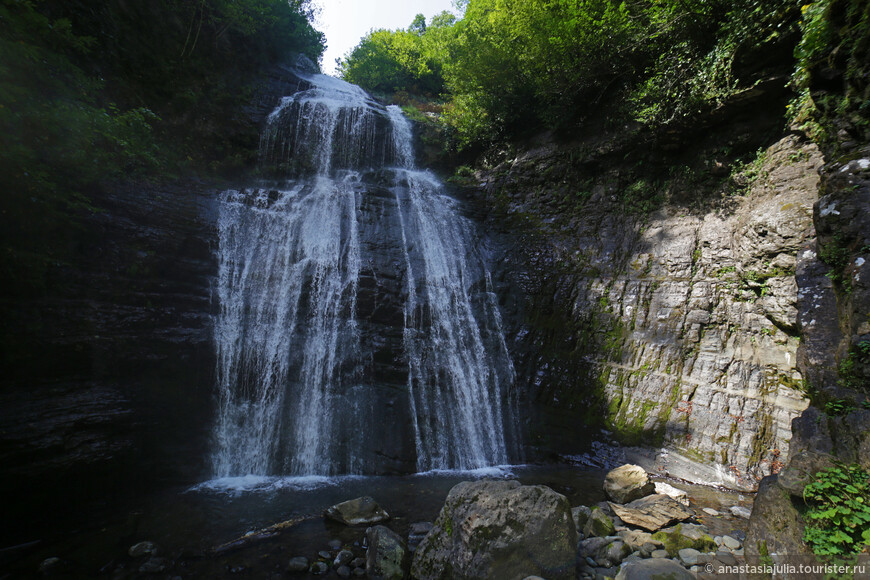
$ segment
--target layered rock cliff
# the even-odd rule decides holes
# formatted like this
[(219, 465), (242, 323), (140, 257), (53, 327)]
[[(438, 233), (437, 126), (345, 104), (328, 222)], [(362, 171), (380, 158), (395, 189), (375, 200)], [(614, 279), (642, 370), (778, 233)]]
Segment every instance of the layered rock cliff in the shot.
[(701, 153), (668, 158), (668, 174), (654, 182), (663, 162), (641, 157), (625, 162), (635, 150), (625, 142), (583, 142), (558, 146), (546, 144), (507, 161), (481, 177), (487, 201), (501, 219), (514, 224), (522, 239), (506, 256), (527, 299), (515, 302), (514, 319), (519, 321), (515, 344), (520, 372), (527, 382), (529, 397), (545, 410), (529, 423), (533, 445), (564, 454), (587, 436), (578, 418), (590, 425), (600, 421), (624, 444), (656, 448), (659, 453), (639, 452), (640, 460), (650, 469), (693, 480), (752, 490), (763, 476), (779, 470), (788, 453), (792, 422), (807, 406), (804, 377), (798, 365), (801, 330), (813, 308), (806, 298), (812, 293), (795, 274), (818, 266), (816, 256), (804, 248), (814, 245), (813, 205), (818, 198), (819, 170), (823, 162), (817, 147), (796, 135), (788, 135), (759, 151), (753, 162), (743, 165), (728, 159), (727, 147), (751, 138), (740, 132), (723, 144), (700, 139)]

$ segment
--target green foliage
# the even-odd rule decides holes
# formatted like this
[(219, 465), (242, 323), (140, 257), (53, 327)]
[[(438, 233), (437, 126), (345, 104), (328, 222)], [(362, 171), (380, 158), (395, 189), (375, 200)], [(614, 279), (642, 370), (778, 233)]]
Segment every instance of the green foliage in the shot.
[(867, 473), (858, 465), (839, 465), (829, 469), (816, 473), (813, 481), (804, 488), (804, 500), (809, 509), (804, 515), (807, 523), (803, 539), (817, 555), (825, 557), (841, 557), (855, 554), (863, 550), (866, 545), (870, 545), (870, 486)]
[(837, 400), (828, 401), (825, 405), (825, 413), (830, 416), (841, 416), (846, 415), (855, 410), (854, 404), (850, 401), (846, 399), (835, 399)]
[(420, 94), (437, 95), (443, 91), (444, 85), (441, 70), (445, 55), (444, 50), (455, 18), (447, 11), (434, 17), (428, 27), (424, 15), (418, 14), (407, 30), (373, 30), (361, 39), (360, 43), (338, 62), (338, 73), (346, 80), (375, 93), (389, 93), (404, 91)]

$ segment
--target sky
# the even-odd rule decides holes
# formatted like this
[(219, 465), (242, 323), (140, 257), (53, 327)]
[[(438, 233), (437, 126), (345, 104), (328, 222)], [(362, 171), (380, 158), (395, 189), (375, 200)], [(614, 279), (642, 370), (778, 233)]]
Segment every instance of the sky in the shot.
[(421, 13), (425, 16), (428, 23), (434, 15), (446, 10), (459, 14), (453, 7), (453, 0), (313, 0), (311, 3), (320, 7), (320, 13), (315, 22), (315, 28), (325, 33), (327, 41), (327, 46), (322, 62), (322, 69), (325, 74), (335, 74), (335, 59), (341, 57), (358, 44), (361, 38), (372, 29), (384, 28), (390, 30), (409, 27), (415, 15)]

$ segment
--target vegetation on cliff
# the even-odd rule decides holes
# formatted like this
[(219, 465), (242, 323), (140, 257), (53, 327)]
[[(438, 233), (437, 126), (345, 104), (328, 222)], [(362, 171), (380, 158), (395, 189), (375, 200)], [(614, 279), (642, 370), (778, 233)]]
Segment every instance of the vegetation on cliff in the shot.
[(427, 28), (419, 16), (408, 30), (370, 32), (342, 61), (340, 69), (346, 79), (372, 90), (435, 93), (443, 86), (442, 96), (447, 103), (445, 119), (455, 132), (460, 146), (500, 142), (546, 128), (570, 131), (606, 112), (612, 123), (635, 121), (651, 126), (676, 123), (720, 105), (727, 97), (750, 88), (770, 75), (783, 50), (790, 53), (799, 36), (800, 2), (793, 0), (739, 0), (734, 2), (585, 0), (580, 2), (560, 0), (469, 0), (461, 20), (440, 14)]

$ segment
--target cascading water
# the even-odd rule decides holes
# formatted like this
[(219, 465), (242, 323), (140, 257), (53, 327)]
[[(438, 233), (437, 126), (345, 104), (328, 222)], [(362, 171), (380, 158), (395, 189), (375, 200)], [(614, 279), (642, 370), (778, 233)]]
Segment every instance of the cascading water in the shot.
[(261, 140), (261, 165), (292, 177), (274, 186), (224, 192), (220, 205), (218, 299), (221, 307), (215, 324), (219, 404), (213, 465), (217, 477), (249, 475), (325, 475), (442, 469), (471, 469), (508, 463), (516, 436), (513, 399), (513, 370), (502, 333), (499, 312), (471, 221), (459, 214), (456, 203), (432, 174), (415, 169), (410, 126), (397, 107), (380, 108), (359, 88), (330, 77), (300, 74), (312, 87), (285, 99), (269, 118)]

